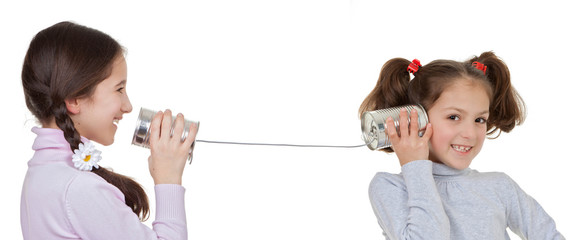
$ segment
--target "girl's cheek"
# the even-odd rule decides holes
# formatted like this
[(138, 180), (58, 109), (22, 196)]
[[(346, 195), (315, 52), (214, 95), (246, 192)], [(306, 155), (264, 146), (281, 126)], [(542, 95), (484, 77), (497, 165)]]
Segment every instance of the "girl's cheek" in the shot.
[(429, 143), (429, 149), (430, 151), (434, 151), (435, 149), (439, 149), (440, 145), (439, 137), (434, 135), (433, 135), (430, 140)]

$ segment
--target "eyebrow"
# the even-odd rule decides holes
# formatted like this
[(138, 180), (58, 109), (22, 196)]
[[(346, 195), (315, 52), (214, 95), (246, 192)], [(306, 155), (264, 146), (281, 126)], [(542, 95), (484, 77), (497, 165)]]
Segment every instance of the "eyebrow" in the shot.
[[(454, 110), (462, 113), (465, 114), (468, 112), (464, 110), (456, 107), (446, 107), (448, 108), (444, 108), (444, 110)], [(483, 111), (478, 113), (477, 115), (481, 115), (488, 114), (489, 112), (489, 110), (485, 110)]]
[(126, 85), (127, 80), (123, 80), (114, 86), (117, 86), (115, 87), (122, 85)]

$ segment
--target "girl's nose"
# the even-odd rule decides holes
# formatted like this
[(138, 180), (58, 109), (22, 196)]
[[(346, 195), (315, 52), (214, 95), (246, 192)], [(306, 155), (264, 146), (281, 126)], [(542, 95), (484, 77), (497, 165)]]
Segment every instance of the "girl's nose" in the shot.
[(121, 109), (124, 113), (129, 113), (131, 112), (133, 108), (130, 101), (128, 96), (127, 95), (123, 101), (123, 103)]
[(472, 139), (476, 138), (479, 129), (471, 124), (467, 124), (467, 126), (464, 126), (461, 132), (461, 136), (464, 138), (468, 139)]

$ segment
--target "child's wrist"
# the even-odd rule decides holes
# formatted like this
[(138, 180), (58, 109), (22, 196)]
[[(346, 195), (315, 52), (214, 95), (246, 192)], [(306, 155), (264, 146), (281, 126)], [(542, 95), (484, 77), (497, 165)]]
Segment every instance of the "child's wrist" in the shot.
[(154, 179), (154, 183), (155, 185), (164, 184), (175, 184), (182, 185), (182, 177), (172, 177), (167, 176), (163, 177), (155, 177)]

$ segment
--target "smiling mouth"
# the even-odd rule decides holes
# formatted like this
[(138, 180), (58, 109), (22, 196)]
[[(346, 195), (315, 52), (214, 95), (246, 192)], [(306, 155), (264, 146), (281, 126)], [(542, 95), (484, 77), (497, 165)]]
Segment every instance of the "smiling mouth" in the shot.
[(114, 119), (113, 122), (113, 124), (117, 126), (118, 125), (120, 120), (118, 119)]
[(469, 146), (453, 145), (451, 145), (452, 148), (456, 151), (463, 153), (465, 153), (471, 150), (473, 148)]

